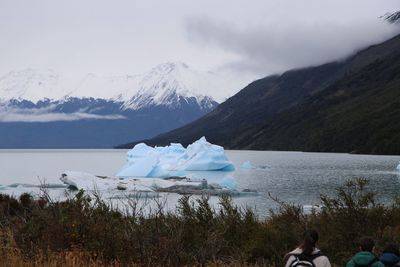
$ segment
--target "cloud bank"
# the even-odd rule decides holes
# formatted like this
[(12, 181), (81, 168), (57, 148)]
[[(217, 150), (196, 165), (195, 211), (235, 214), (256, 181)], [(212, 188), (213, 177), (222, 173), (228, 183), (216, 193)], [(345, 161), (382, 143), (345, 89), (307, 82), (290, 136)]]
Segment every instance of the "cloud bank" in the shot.
[(392, 25), (378, 18), (362, 19), (351, 22), (340, 23), (340, 21), (322, 21), (318, 23), (301, 21), (287, 20), (283, 17), (280, 21), (270, 22), (266, 25), (248, 26), (237, 25), (233, 22), (216, 20), (208, 17), (190, 17), (185, 20), (186, 35), (190, 41), (199, 45), (215, 46), (223, 51), (227, 51), (235, 54), (237, 59), (226, 64), (225, 67), (240, 71), (248, 71), (263, 75), (282, 72), (291, 69), (322, 64), (328, 62), (343, 59), (370, 45), (379, 43), (400, 33), (400, 25)]
[(126, 119), (126, 117), (118, 114), (102, 115), (80, 112), (68, 113), (52, 112), (48, 108), (44, 109), (8, 109), (0, 107), (0, 122), (52, 122), (67, 121), (90, 120), (115, 120)]

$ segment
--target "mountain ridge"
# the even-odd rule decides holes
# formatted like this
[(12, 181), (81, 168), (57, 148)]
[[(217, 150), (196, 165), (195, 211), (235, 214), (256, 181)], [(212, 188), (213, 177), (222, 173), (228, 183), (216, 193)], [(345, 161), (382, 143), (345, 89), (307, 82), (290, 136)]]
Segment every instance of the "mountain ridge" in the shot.
[[(296, 114), (302, 114), (307, 118), (301, 111), (306, 109), (311, 105), (307, 100), (322, 97), (327, 89), (335, 87), (343, 79), (351, 79), (351, 77), (361, 77), (372, 66), (378, 62), (388, 60), (400, 51), (400, 34), (380, 44), (372, 46), (361, 51), (344, 61), (328, 63), (320, 66), (289, 71), (282, 74), (263, 78), (252, 83), (237, 94), (221, 104), (213, 111), (198, 120), (180, 128), (153, 138), (143, 141), (150, 145), (163, 145), (173, 142), (188, 144), (199, 137), (205, 135), (211, 142), (220, 144), (229, 149), (275, 149), (284, 150), (289, 149), (311, 151), (333, 151), (324, 147), (293, 145), (288, 136), (293, 136), (294, 141), (299, 134), (306, 139), (308, 137), (295, 132), (297, 131), (311, 133), (305, 130), (307, 126), (303, 124), (292, 131), (290, 115), (301, 120)], [(375, 148), (370, 150), (359, 147), (348, 149), (337, 147), (335, 151), (346, 152), (352, 152), (387, 153)], [(277, 143), (272, 144), (267, 141), (262, 142), (268, 136)], [(138, 142), (134, 142), (120, 147), (130, 147)], [(384, 78), (381, 82), (386, 87)], [(347, 117), (342, 112), (340, 116)], [(319, 114), (315, 108), (314, 113)], [(314, 115), (310, 112), (308, 116)], [(351, 90), (356, 90), (351, 86)]]
[(54, 101), (68, 100), (68, 98), (91, 98), (124, 102), (123, 109), (138, 109), (150, 106), (163, 105), (172, 106), (179, 103), (179, 97), (196, 99), (199, 105), (206, 104), (210, 107), (212, 102), (220, 102), (233, 94), (236, 88), (240, 88), (242, 82), (236, 85), (237, 81), (226, 83), (226, 75), (194, 70), (184, 63), (180, 62), (168, 62), (158, 65), (143, 74), (115, 76), (100, 76), (90, 73), (78, 79), (67, 77), (53, 70), (37, 70), (29, 68), (19, 71), (11, 71), (0, 78), (0, 102), (6, 102), (12, 100), (26, 100), (35, 104), (39, 101), (47, 99)]

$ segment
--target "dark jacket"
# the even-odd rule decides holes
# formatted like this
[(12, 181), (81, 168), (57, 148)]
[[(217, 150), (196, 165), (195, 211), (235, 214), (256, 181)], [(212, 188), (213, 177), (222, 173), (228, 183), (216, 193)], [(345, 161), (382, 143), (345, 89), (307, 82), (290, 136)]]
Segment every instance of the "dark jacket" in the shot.
[[(374, 254), (370, 252), (364, 251), (357, 253), (346, 265), (346, 267), (354, 267), (358, 265), (361, 266), (367, 266), (372, 260), (376, 258)], [(385, 267), (384, 264), (379, 261), (377, 261), (370, 266), (374, 267)]]
[(384, 253), (380, 256), (379, 260), (387, 267), (396, 266), (400, 266), (400, 257), (393, 253)]

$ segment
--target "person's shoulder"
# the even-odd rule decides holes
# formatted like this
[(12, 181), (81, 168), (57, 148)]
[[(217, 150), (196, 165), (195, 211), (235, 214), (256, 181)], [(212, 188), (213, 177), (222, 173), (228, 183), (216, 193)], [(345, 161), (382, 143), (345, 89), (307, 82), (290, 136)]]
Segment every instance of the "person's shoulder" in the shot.
[(353, 259), (350, 259), (346, 264), (345, 266), (347, 267), (351, 267), (355, 266)]
[(297, 248), (293, 250), (288, 253), (283, 257), (286, 259), (287, 259), (291, 257), (294, 257), (294, 255), (298, 255), (302, 253), (302, 250), (298, 248)]
[(285, 267), (290, 266), (290, 265), (294, 259), (295, 259), (293, 255), (287, 255), (284, 260)]
[(385, 267), (385, 266), (382, 262), (378, 260), (379, 261), (377, 261), (371, 266), (374, 267)]
[(323, 255), (321, 255), (320, 258), (326, 261), (329, 261), (329, 258), (327, 256)]
[(289, 266), (291, 261), (295, 260), (294, 259), (294, 255), (300, 254), (302, 252), (297, 248), (292, 251), (288, 253), (284, 256), (284, 262), (286, 263), (285, 266)]
[(322, 253), (317, 253), (319, 254), (314, 255), (315, 259), (323, 260), (327, 261), (325, 260), (329, 260), (327, 256)]
[(317, 264), (318, 261), (319, 264), (317, 265), (326, 266), (331, 266), (330, 263), (329, 258), (327, 256), (323, 255), (319, 256), (314, 260)]

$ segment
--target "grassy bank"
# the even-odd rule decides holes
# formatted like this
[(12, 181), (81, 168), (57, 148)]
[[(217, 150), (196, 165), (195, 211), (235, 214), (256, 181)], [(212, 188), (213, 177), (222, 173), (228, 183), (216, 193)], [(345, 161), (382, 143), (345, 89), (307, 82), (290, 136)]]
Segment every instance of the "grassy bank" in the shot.
[(49, 266), (127, 266), (208, 265), (213, 266), (230, 265), (235, 266), (244, 265), (281, 266), (284, 254), (293, 249), (300, 241), (305, 228), (315, 228), (320, 234), (320, 248), (336, 265), (343, 265), (357, 249), (357, 239), (365, 235), (375, 237), (379, 250), (389, 241), (400, 243), (400, 202), (396, 199), (389, 205), (384, 206), (376, 202), (374, 193), (367, 190), (368, 181), (359, 178), (348, 182), (338, 189), (335, 197), (321, 196), (321, 208), (306, 215), (301, 206), (283, 203), (265, 219), (259, 219), (251, 209), (241, 209), (235, 206), (229, 197), (221, 197), (218, 208), (213, 208), (206, 197), (193, 201), (188, 197), (182, 197), (174, 213), (166, 212), (161, 205), (150, 214), (142, 215), (133, 202), (128, 208), (129, 216), (113, 209), (99, 197), (91, 197), (80, 191), (75, 197), (63, 202), (54, 202), (45, 196), (37, 200), (25, 194), (18, 199), (0, 194), (0, 238), (1, 245), (0, 258), (14, 266), (28, 266), (32, 265)]

